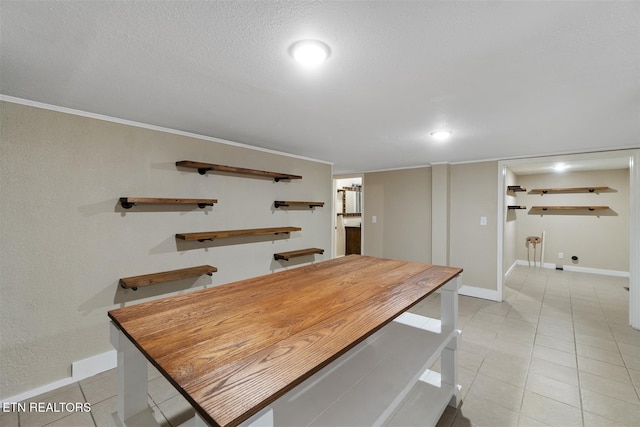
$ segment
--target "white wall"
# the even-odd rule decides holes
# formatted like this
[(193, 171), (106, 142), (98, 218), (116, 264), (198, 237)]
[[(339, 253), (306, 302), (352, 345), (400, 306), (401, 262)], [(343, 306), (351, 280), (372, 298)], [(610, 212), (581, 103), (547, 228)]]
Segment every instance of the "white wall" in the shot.
[[(1, 106), (0, 180), (2, 195), (0, 206), (2, 254), (0, 258), (0, 398), (5, 398), (70, 377), (72, 363), (110, 350), (107, 310), (206, 286), (213, 286), (331, 257), (332, 193), (331, 165), (323, 163), (184, 136), (16, 104), (3, 102)], [(133, 290), (120, 289), (118, 278), (195, 266), (203, 263), (218, 267), (217, 274)], [(178, 160), (193, 160), (302, 175), (304, 179), (277, 183), (272, 180), (210, 173), (204, 176), (174, 166)], [(174, 233), (298, 225), (303, 230), (290, 235), (227, 239), (204, 243), (176, 241)], [(117, 204), (121, 196), (215, 198), (220, 202), (212, 208), (169, 206), (139, 206), (126, 211)], [(325, 254), (288, 262), (274, 262), (272, 253), (308, 247), (325, 248)], [(274, 209), (273, 201), (280, 200), (325, 201), (324, 208)]]

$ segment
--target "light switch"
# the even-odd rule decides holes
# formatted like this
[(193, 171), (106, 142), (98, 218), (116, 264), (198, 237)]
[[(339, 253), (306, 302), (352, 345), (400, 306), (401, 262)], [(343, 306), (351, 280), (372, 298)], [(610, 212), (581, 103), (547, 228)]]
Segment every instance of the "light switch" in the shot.
[(372, 223), (376, 223), (377, 222), (377, 218), (376, 216), (372, 216)]
[(487, 224), (487, 217), (483, 216), (481, 216), (480, 221), (480, 225), (486, 226)]

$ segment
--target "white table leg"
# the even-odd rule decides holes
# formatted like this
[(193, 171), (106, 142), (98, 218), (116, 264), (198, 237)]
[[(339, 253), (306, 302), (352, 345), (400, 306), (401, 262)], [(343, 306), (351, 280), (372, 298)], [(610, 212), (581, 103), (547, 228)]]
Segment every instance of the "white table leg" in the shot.
[(447, 284), (440, 288), (441, 302), (441, 318), (442, 330), (450, 331), (457, 328), (458, 310), (458, 298), (459, 276), (457, 276), (447, 283)]
[(147, 394), (148, 392), (148, 381), (147, 360), (123, 333), (111, 322), (111, 341), (117, 352), (117, 412), (120, 423), (124, 426), (126, 420), (144, 411), (149, 407)]
[[(460, 388), (458, 384), (457, 353), (458, 341), (460, 339), (459, 330), (447, 344), (441, 353), (441, 382), (453, 386), (454, 392), (448, 406), (458, 407), (460, 401)], [(458, 299), (459, 277), (456, 277), (440, 289), (441, 297), (441, 314), (442, 334), (446, 331), (457, 331), (458, 305)]]

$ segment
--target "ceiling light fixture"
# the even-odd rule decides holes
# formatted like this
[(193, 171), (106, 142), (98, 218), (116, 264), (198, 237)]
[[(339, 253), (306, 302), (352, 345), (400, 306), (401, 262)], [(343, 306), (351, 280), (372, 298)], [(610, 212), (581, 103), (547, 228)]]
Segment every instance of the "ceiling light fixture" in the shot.
[(447, 139), (451, 136), (453, 132), (448, 130), (437, 130), (439, 131), (434, 131), (429, 134), (434, 138), (438, 140), (443, 141)]
[(327, 44), (317, 40), (303, 40), (296, 42), (291, 46), (290, 53), (295, 60), (306, 67), (312, 67), (317, 66), (326, 60), (331, 52)]
[(563, 163), (558, 163), (553, 167), (556, 172), (562, 172), (569, 168), (569, 166)]

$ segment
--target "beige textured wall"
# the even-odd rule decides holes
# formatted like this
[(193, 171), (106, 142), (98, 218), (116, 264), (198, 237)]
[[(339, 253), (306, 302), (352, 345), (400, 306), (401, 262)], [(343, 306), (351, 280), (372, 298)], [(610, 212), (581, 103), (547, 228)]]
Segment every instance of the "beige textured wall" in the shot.
[[(496, 291), (497, 287), (497, 201), (498, 170), (497, 161), (451, 165), (450, 177), (450, 265), (463, 268), (462, 284)], [(487, 217), (487, 225), (480, 225), (480, 217)]]
[[(629, 169), (581, 172), (566, 172), (562, 174), (548, 174), (524, 175), (517, 177), (518, 184), (524, 186), (529, 190), (536, 188), (553, 188), (599, 186), (608, 186), (616, 191), (597, 194), (584, 193), (576, 194), (558, 194), (536, 195), (525, 193), (518, 193), (518, 204), (527, 205), (527, 210), (517, 212), (517, 222), (518, 226), (517, 241), (518, 259), (527, 260), (527, 249), (524, 244), (525, 237), (529, 235), (539, 235), (545, 230), (545, 263), (628, 272), (629, 268)], [(574, 211), (561, 214), (546, 213), (542, 215), (528, 213), (531, 206), (555, 206), (575, 205), (580, 206), (596, 205), (601, 206), (610, 206), (611, 210), (605, 211), (597, 215)], [(571, 260), (572, 254), (578, 256), (578, 263)], [(564, 255), (563, 260), (557, 257), (561, 251)], [(533, 259), (533, 253), (528, 256)]]
[[(331, 165), (255, 150), (10, 103), (1, 103), (0, 181), (2, 196), (0, 204), (2, 255), (0, 259), (0, 398), (5, 398), (69, 377), (72, 363), (110, 350), (107, 310), (151, 298), (186, 292), (194, 288), (217, 285), (270, 272), (309, 261), (273, 262), (273, 252), (312, 247), (326, 248), (325, 255), (315, 255), (316, 261), (331, 257), (332, 182)], [(303, 175), (303, 179), (277, 183), (272, 180), (216, 174), (201, 176), (196, 172), (176, 169), (177, 160), (194, 160)], [(118, 288), (118, 278), (200, 265), (211, 264), (220, 270), (213, 275), (143, 288), (136, 292)], [(301, 226), (303, 231), (284, 236), (230, 239), (204, 243), (177, 242), (173, 234), (183, 232), (286, 226)], [(166, 206), (138, 207), (125, 211), (117, 204), (120, 196), (217, 198), (220, 202), (212, 208)], [(274, 199), (324, 201), (325, 208), (284, 210), (272, 208)]]
[[(365, 204), (364, 209), (365, 254), (382, 257), (431, 262), (432, 184), (431, 167), (371, 173), (365, 174), (364, 183)], [(497, 161), (468, 164), (448, 165), (450, 216), (448, 220), (450, 228), (448, 232), (450, 265), (464, 268), (462, 284), (493, 290), (497, 290)], [(487, 216), (487, 226), (480, 226), (480, 216)], [(378, 218), (375, 224), (370, 221), (374, 215)]]
[[(429, 263), (431, 262), (431, 167), (369, 173), (365, 174), (363, 183), (364, 193), (364, 254), (382, 257)], [(377, 217), (376, 223), (372, 223), (372, 215)]]

